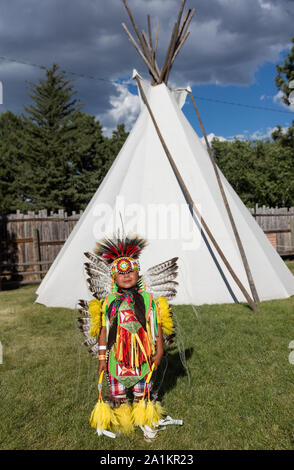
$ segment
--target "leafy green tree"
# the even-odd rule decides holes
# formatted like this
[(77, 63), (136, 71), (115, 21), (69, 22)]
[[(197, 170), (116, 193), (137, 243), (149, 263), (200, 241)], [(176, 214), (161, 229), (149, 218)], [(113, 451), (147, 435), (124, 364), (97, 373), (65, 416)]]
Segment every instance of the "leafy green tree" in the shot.
[(290, 207), (294, 205), (294, 179), (293, 181), (294, 167), (293, 150), (286, 146), (282, 146), (279, 142), (263, 141), (244, 141), (222, 142), (214, 140), (212, 144), (213, 151), (215, 155), (217, 164), (237, 193), (245, 204), (252, 207), (257, 203), (272, 206), (285, 206)]
[(259, 150), (257, 153), (255, 166), (256, 182), (256, 202), (273, 207), (277, 206), (282, 207), (290, 207), (294, 205), (294, 181), (293, 179), (294, 169), (293, 150), (288, 147), (283, 147), (278, 143), (273, 143), (269, 141), (258, 143)]
[[(292, 121), (292, 124), (285, 132), (280, 125), (278, 125), (276, 130), (272, 133), (272, 138), (274, 142), (282, 146), (283, 147), (288, 147), (292, 148), (292, 151), (294, 151), (294, 121)], [(294, 159), (294, 152), (293, 154), (293, 161)]]
[[(294, 35), (291, 41), (292, 41), (292, 47), (289, 54), (288, 53), (283, 65), (278, 65), (276, 66), (278, 74), (275, 78), (275, 82), (278, 89), (282, 91), (283, 95), (282, 99), (285, 104), (290, 105), (289, 98), (289, 94), (293, 91), (293, 87), (289, 87), (290, 82), (293, 81), (294, 83)], [(276, 130), (272, 134), (272, 138), (275, 143), (279, 144), (283, 147), (289, 147), (294, 149), (294, 121), (292, 121), (292, 124), (285, 132), (279, 124)]]
[(290, 52), (282, 65), (276, 65), (277, 72), (277, 76), (275, 78), (275, 82), (278, 89), (282, 91), (283, 95), (283, 102), (288, 105), (290, 105), (288, 98), (291, 91), (289, 87), (290, 81), (294, 80), (294, 35), (291, 40), (292, 42), (292, 46)]
[(256, 176), (254, 172), (254, 153), (252, 149), (250, 141), (242, 141), (236, 140), (232, 142), (224, 141), (222, 142), (214, 139), (212, 143), (212, 148), (215, 155), (217, 164), (237, 193), (241, 198), (245, 204), (251, 206), (255, 204), (256, 196)]

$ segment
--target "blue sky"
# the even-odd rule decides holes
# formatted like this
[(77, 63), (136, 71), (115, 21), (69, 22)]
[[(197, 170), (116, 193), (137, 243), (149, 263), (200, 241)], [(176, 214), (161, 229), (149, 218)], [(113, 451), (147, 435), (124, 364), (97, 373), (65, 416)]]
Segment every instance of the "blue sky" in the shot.
[[(38, 65), (49, 67), (55, 62), (73, 78), (70, 72), (78, 73), (74, 85), (79, 99), (84, 105), (84, 111), (95, 116), (102, 124), (106, 135), (110, 135), (119, 123), (124, 122), (130, 131), (139, 112), (139, 102), (134, 93), (134, 87), (127, 85), (134, 67), (146, 78), (146, 68), (120, 26), (123, 20), (131, 30), (131, 25), (121, 0), (41, 0), (2, 0), (0, 12), (0, 80), (3, 85), (3, 103), (0, 107), (0, 113), (8, 109), (17, 114), (24, 112), (24, 106), (29, 104), (27, 82), (36, 82), (45, 75)], [(285, 55), (289, 50), (293, 33), (294, 15), (293, 0), (187, 0), (186, 9), (196, 7), (196, 13), (190, 26), (191, 35), (174, 63), (169, 84), (179, 86), (191, 86), (195, 97), (208, 98), (215, 101), (197, 100), (201, 116), (207, 133), (229, 139), (234, 136), (254, 138), (267, 136), (277, 124), (286, 127), (292, 122), (294, 113), (268, 111), (218, 103), (217, 100), (287, 111), (277, 96), (278, 91), (274, 83), (275, 65), (283, 62)], [(127, 0), (140, 28), (146, 28), (146, 14), (151, 14), (153, 34), (157, 23), (160, 19), (158, 63), (162, 64), (167, 48), (174, 21), (180, 5), (180, 0)], [(196, 130), (200, 133), (189, 97), (183, 110)]]
[[(192, 86), (193, 95), (197, 104), (204, 127), (207, 135), (213, 134), (228, 140), (239, 139), (268, 139), (277, 124), (286, 129), (294, 119), (293, 108), (286, 107), (279, 96), (279, 93), (274, 80), (277, 74), (276, 63), (265, 62), (258, 67), (250, 84), (235, 85), (201, 84)], [(198, 134), (202, 137), (202, 132), (191, 100), (188, 96), (183, 109), (185, 115)], [(289, 50), (288, 48), (281, 52), (278, 63), (282, 65)], [(128, 89), (132, 94), (137, 95), (137, 88), (133, 85), (129, 85)], [(180, 85), (185, 87), (185, 82)]]
[[(256, 72), (253, 84), (238, 86), (201, 85), (192, 87), (194, 97), (205, 98), (217, 101), (211, 101), (196, 99), (197, 105), (207, 134), (211, 133), (229, 139), (236, 137), (241, 138), (264, 138), (270, 134), (272, 129), (277, 125), (284, 127), (288, 127), (294, 118), (294, 113), (287, 109), (277, 97), (278, 91), (274, 81), (276, 74), (275, 64), (269, 63), (264, 63)], [(189, 98), (183, 110), (190, 122), (199, 134), (201, 134), (200, 126), (195, 122), (196, 114)], [(241, 106), (219, 103), (217, 100), (261, 108), (269, 108), (276, 111), (248, 108), (245, 106)]]

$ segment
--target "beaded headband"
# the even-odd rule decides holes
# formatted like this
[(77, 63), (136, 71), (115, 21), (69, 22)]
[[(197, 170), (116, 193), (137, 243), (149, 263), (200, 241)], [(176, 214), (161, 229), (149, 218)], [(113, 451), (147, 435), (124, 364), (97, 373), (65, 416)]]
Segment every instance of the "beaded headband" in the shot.
[(117, 274), (126, 274), (134, 270), (139, 272), (139, 262), (134, 259), (130, 257), (121, 257), (112, 262), (111, 267), (112, 276), (114, 276)]

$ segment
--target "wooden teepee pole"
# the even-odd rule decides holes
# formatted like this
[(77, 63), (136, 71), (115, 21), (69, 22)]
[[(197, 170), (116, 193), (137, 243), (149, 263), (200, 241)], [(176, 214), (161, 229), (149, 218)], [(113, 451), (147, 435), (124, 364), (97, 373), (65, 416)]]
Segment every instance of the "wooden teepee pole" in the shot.
[(154, 53), (154, 59), (156, 59), (157, 48), (158, 46), (159, 34), (159, 30), (160, 22), (158, 19), (156, 30), (155, 40)]
[(241, 241), (229, 204), (226, 195), (219, 173), (210, 145), (208, 140), (207, 135), (202, 122), (199, 111), (193, 96), (192, 91), (188, 90), (190, 96), (199, 121), (206, 144), (208, 151), (209, 156), (213, 166), (216, 177), (223, 200), (226, 209), (228, 214), (233, 231), (240, 253), (252, 294), (253, 298), (255, 302), (259, 302), (259, 298), (253, 278), (249, 265), (242, 242)]
[(179, 39), (179, 41), (181, 37), (186, 24), (192, 11), (193, 10), (189, 9), (185, 17), (182, 25), (180, 29), (178, 37)]
[[(144, 61), (146, 64), (146, 60), (149, 64), (148, 68), (151, 73), (152, 73), (154, 80), (155, 84), (158, 80), (159, 76), (155, 70), (152, 63), (153, 60), (148, 44), (146, 44), (143, 36), (140, 32), (138, 27), (137, 26), (133, 16), (129, 7), (126, 0), (123, 0), (124, 5), (126, 9), (133, 27), (143, 51), (145, 57)], [(130, 39), (133, 45), (135, 41), (133, 37), (131, 40), (131, 34), (128, 30), (125, 24), (124, 23), (122, 24)], [(142, 58), (142, 53), (140, 53), (140, 54)], [(137, 50), (139, 49), (135, 46)]]
[(154, 58), (153, 42), (152, 39), (151, 22), (151, 20), (150, 15), (147, 15), (147, 22), (148, 30), (149, 40), (149, 44), (151, 52), (152, 57)]
[(235, 273), (214, 237), (211, 232), (205, 221), (198, 210), (183, 180), (181, 176), (165, 142), (158, 126), (143, 89), (138, 76), (136, 76), (136, 79), (141, 96), (147, 108), (155, 128), (164, 150), (173, 170), (183, 192), (186, 200), (188, 201), (189, 205), (198, 218), (210, 239), (220, 256), (231, 275), (234, 280), (242, 292), (249, 305), (254, 311), (258, 311), (257, 307), (245, 288)]
[[(183, 12), (185, 6), (186, 0), (182, 0), (181, 4), (176, 23), (175, 23), (170, 42), (166, 56), (165, 61), (162, 68), (160, 76), (160, 82), (165, 81), (163, 82), (167, 83), (166, 74), (168, 77), (171, 66), (171, 61), (174, 54), (179, 37), (180, 24)], [(182, 32), (182, 27), (181, 30)]]
[[(152, 34), (151, 26), (151, 22), (150, 15), (147, 15), (147, 21), (149, 40), (149, 46), (151, 55), (152, 63), (156, 70), (158, 74), (158, 76), (160, 75), (160, 71), (156, 60), (156, 51), (153, 45)], [(156, 40), (158, 43), (158, 28), (157, 31), (157, 35)], [(157, 48), (157, 44), (156, 42), (156, 46)]]
[(157, 83), (159, 79), (159, 76), (157, 72), (154, 68), (152, 63), (150, 61), (148, 56), (144, 55), (139, 46), (135, 40), (125, 24), (126, 23), (122, 23), (122, 25), (128, 36), (131, 42), (134, 46), (147, 66), (149, 70), (152, 74), (155, 82)]
[(193, 9), (190, 14), (190, 16), (187, 23), (185, 27), (184, 28), (184, 23), (180, 35), (179, 33), (179, 38), (177, 43), (175, 52), (171, 62), (171, 66), (172, 66), (179, 52), (183, 46), (190, 33), (188, 30), (190, 23), (195, 13), (195, 9)]
[(192, 9), (189, 9), (184, 20), (180, 30), (178, 36), (172, 55), (171, 59), (170, 61), (166, 72), (164, 80), (166, 84), (168, 81), (169, 75), (174, 62), (179, 52), (190, 34), (188, 30), (191, 21), (195, 12), (195, 9), (191, 10)]
[(174, 48), (177, 41), (178, 33), (178, 26), (175, 22), (174, 26), (169, 45), (164, 62), (163, 66), (162, 67), (159, 79), (159, 83), (162, 83), (165, 74), (171, 60), (174, 52)]
[(153, 45), (150, 15), (147, 15), (147, 28), (149, 40), (144, 30), (140, 32), (126, 0), (122, 0), (130, 19), (135, 32), (137, 36), (138, 42), (134, 39), (124, 22), (122, 25), (132, 43), (148, 67), (151, 78), (152, 85), (156, 85), (163, 82), (167, 83), (172, 66), (176, 57), (190, 33), (187, 31), (192, 18), (195, 12), (195, 9), (189, 9), (181, 25), (181, 22), (186, 2), (186, 0), (181, 0), (181, 3), (177, 19), (174, 25), (169, 44), (162, 68), (160, 70), (156, 61), (156, 56), (158, 41), (158, 34), (159, 24), (158, 22), (155, 39), (155, 43)]

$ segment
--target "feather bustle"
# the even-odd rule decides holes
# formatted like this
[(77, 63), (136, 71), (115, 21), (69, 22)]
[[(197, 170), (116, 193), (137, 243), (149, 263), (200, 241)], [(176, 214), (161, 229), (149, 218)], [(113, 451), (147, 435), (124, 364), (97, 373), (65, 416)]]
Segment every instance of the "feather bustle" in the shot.
[(176, 265), (178, 258), (179, 257), (176, 257), (171, 259), (156, 265), (148, 269), (147, 272), (149, 274), (158, 274), (170, 267)]
[(86, 300), (80, 299), (79, 298), (78, 304), (81, 308), (86, 309), (88, 309), (88, 302)]
[(84, 309), (78, 309), (79, 314), (83, 317), (88, 318), (89, 316), (88, 310)]
[(155, 298), (162, 297), (166, 297), (169, 301), (176, 296), (177, 290), (178, 282), (174, 280), (177, 277), (178, 273), (177, 257), (172, 258), (172, 259), (165, 261), (150, 268), (142, 276), (142, 280), (146, 287), (146, 290), (153, 293)]

